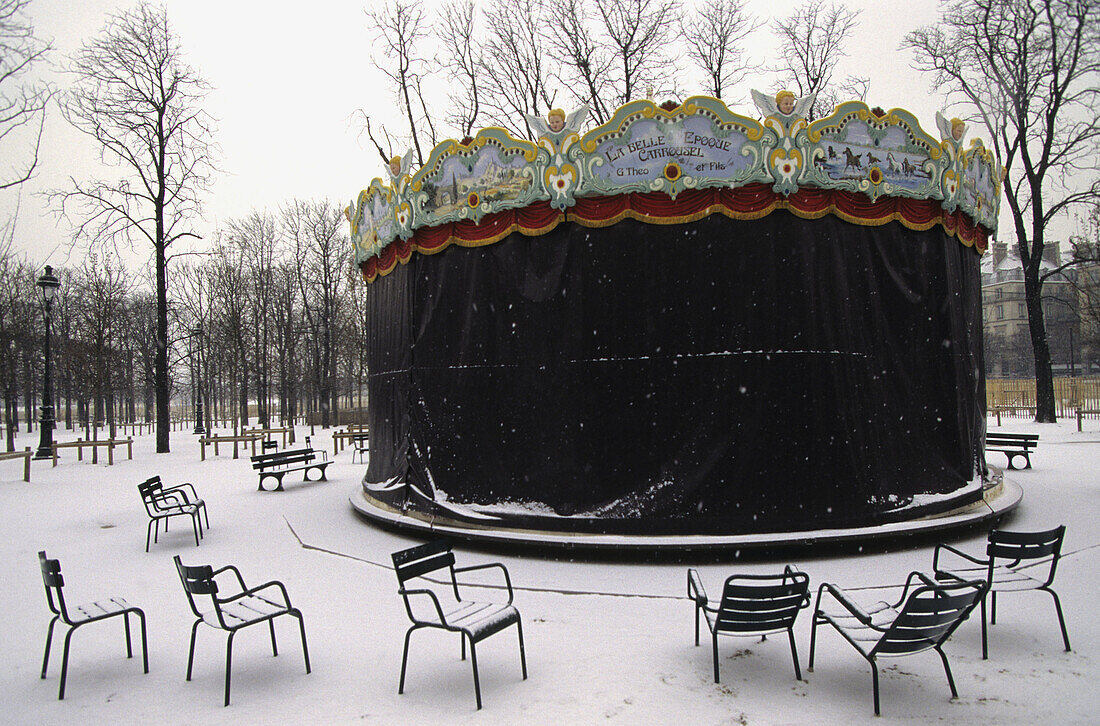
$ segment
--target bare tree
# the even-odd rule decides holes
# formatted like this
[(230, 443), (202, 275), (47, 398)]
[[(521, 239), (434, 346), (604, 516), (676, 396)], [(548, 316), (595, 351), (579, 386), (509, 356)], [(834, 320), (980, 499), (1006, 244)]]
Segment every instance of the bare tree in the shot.
[(947, 7), (940, 23), (907, 34), (904, 46), (915, 50), (917, 68), (933, 74), (933, 86), (947, 91), (991, 134), (995, 151), (1005, 167), (1004, 194), (1010, 211), (1023, 272), (1031, 342), (1035, 360), (1037, 422), (1054, 422), (1056, 414), (1051, 358), (1042, 304), (1042, 261), (1050, 222), (1073, 207), (1100, 199), (1100, 89), (1096, 82), (1100, 69), (1100, 4), (1094, 0), (956, 0)]
[(608, 97), (612, 81), (611, 68), (614, 59), (608, 48), (601, 43), (595, 32), (589, 3), (584, 0), (548, 0), (547, 25), (545, 40), (551, 57), (560, 67), (558, 78), (567, 93), (571, 95), (575, 103), (588, 106), (597, 125), (606, 122), (615, 108)]
[(154, 249), (157, 305), (157, 352), (156, 363), (157, 453), (168, 453), (170, 428), (169, 397), (167, 273), (169, 247), (180, 239), (197, 236), (190, 225), (200, 212), (200, 195), (206, 191), (213, 168), (212, 122), (200, 107), (209, 85), (184, 61), (178, 40), (171, 29), (165, 9), (144, 1), (129, 10), (111, 16), (99, 35), (86, 43), (72, 56), (67, 70), (75, 80), (62, 99), (62, 110), (69, 123), (98, 142), (104, 162), (120, 170), (109, 178), (79, 181), (71, 177), (69, 189), (51, 191), (49, 196), (60, 214), (74, 223), (77, 237), (96, 243), (128, 243), (144, 240)]
[(680, 10), (680, 0), (596, 0), (596, 8), (612, 57), (612, 100), (613, 108), (639, 98), (639, 90), (648, 95), (652, 92), (674, 92), (676, 88), (675, 74), (677, 70), (675, 57), (669, 53), (678, 40), (678, 26), (674, 19)]
[(705, 0), (695, 10), (681, 19), (681, 33), (687, 45), (689, 56), (704, 74), (707, 80), (705, 93), (721, 98), (725, 90), (742, 80), (751, 66), (743, 51), (743, 45), (746, 38), (761, 25), (761, 21), (745, 12), (744, 0)]
[(302, 314), (316, 347), (316, 362), (314, 376), (320, 399), (322, 427), (332, 425), (337, 391), (334, 384), (336, 364), (336, 330), (339, 312), (347, 293), (347, 278), (345, 272), (351, 263), (342, 214), (336, 206), (328, 202), (308, 202), (296, 200), (284, 207), (281, 218), (284, 234), (293, 245), (293, 257), (298, 263), (297, 274)]
[(780, 55), (775, 71), (780, 74), (781, 83), (801, 97), (817, 93), (816, 99), (808, 111), (807, 118), (811, 121), (826, 115), (833, 109), (841, 95), (863, 98), (867, 89), (867, 80), (850, 77), (839, 83), (834, 81), (834, 74), (838, 61), (847, 54), (843, 50), (844, 40), (857, 25), (860, 11), (852, 11), (842, 5), (824, 0), (805, 0), (789, 17), (776, 19), (773, 29), (779, 41), (778, 48)]
[(507, 129), (520, 136), (530, 138), (534, 136), (525, 119), (525, 115), (540, 115), (546, 113), (554, 103), (555, 93), (549, 84), (549, 56), (539, 28), (543, 26), (547, 11), (544, 0), (495, 0), (484, 11), (486, 34), (479, 70), (484, 82), (484, 107), (487, 118), (494, 124)]
[(8, 172), (0, 175), (0, 190), (20, 185), (32, 177), (38, 163), (46, 106), (53, 92), (45, 83), (28, 83), (23, 81), (24, 76), (35, 64), (44, 59), (51, 47), (49, 43), (36, 37), (32, 26), (25, 13), (31, 0), (0, 0), (0, 142), (9, 160), (24, 155), (9, 152), (10, 144), (19, 142), (20, 130), (26, 127), (35, 129), (33, 139), (30, 143), (29, 160), (14, 164)]
[(473, 0), (451, 0), (442, 7), (437, 33), (442, 45), (442, 57), (437, 57), (437, 64), (446, 68), (454, 89), (449, 94), (451, 110), (446, 120), (455, 127), (462, 138), (473, 134), (481, 110), (480, 105), (482, 86), (479, 70), (482, 64), (480, 46), (475, 38), (476, 7)]
[[(373, 30), (376, 51), (372, 56), (373, 63), (389, 80), (396, 92), (399, 110), (408, 130), (407, 138), (415, 150), (418, 163), (423, 165), (426, 152), (436, 141), (431, 125), (432, 121), (422, 91), (422, 78), (427, 73), (425, 59), (420, 55), (422, 42), (427, 38), (430, 28), (424, 16), (421, 0), (390, 0), (365, 13)], [(381, 132), (386, 140), (386, 148), (378, 141), (370, 127), (370, 115), (363, 112), (366, 132), (386, 164), (393, 155), (403, 153), (394, 145), (384, 125)], [(430, 127), (426, 132), (422, 125)]]

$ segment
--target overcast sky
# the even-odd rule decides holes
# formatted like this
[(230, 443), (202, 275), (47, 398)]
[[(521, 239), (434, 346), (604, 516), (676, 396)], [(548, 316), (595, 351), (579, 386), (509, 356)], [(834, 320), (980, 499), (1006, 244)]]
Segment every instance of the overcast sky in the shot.
[[(168, 0), (169, 17), (188, 60), (213, 87), (205, 108), (216, 120), (216, 140), (222, 150), (221, 173), (206, 200), (206, 218), (195, 225), (209, 242), (219, 224), (257, 209), (276, 209), (291, 198), (330, 199), (342, 206), (383, 171), (379, 158), (349, 118), (357, 108), (366, 108), (373, 117), (385, 117), (392, 95), (370, 62), (372, 39), (361, 0), (315, 0), (311, 2), (257, 2), (238, 0)], [(853, 0), (846, 4), (862, 10), (859, 27), (845, 43), (849, 55), (837, 73), (841, 77), (851, 74), (871, 77), (868, 105), (911, 110), (930, 134), (936, 135), (934, 113), (944, 102), (930, 91), (928, 79), (911, 70), (909, 52), (897, 50), (905, 32), (937, 19), (937, 0)], [(48, 213), (40, 191), (64, 186), (69, 174), (82, 179), (97, 175), (98, 151), (51, 107), (39, 174), (20, 191), (0, 192), (0, 214), (8, 217), (20, 200), (15, 244), (34, 264), (71, 264), (83, 256), (79, 248), (72, 252), (71, 229)], [(34, 0), (30, 8), (38, 36), (53, 39), (55, 63), (102, 29), (108, 15), (133, 3), (120, 0)], [(725, 98), (733, 111), (756, 116), (747, 88), (769, 89), (775, 84), (772, 75), (761, 72)], [(747, 0), (750, 12), (765, 19), (790, 14), (794, 0)], [(760, 28), (747, 51), (762, 63), (774, 61), (774, 37), (768, 28)], [(63, 87), (68, 79), (54, 74), (54, 82)], [(141, 249), (139, 259), (148, 258), (148, 250)]]

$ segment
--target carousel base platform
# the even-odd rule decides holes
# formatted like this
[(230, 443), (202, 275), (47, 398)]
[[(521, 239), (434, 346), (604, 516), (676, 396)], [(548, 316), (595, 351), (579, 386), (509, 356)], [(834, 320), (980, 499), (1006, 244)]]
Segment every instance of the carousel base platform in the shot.
[(544, 531), (481, 525), (410, 511), (401, 511), (373, 498), (361, 487), (350, 497), (351, 506), (362, 516), (383, 526), (429, 537), (444, 537), (473, 542), (484, 546), (521, 547), (621, 551), (681, 551), (768, 548), (895, 539), (912, 535), (932, 534), (949, 530), (969, 528), (997, 520), (1014, 509), (1022, 499), (1024, 490), (1016, 483), (997, 474), (984, 488), (982, 500), (946, 512), (908, 520), (863, 527), (745, 534), (689, 535), (626, 535)]

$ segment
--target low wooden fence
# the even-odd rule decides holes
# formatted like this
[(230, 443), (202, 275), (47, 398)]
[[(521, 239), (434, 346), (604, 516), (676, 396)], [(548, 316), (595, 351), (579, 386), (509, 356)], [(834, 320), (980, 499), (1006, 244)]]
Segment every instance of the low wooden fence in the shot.
[(33, 453), (30, 447), (25, 447), (24, 451), (16, 451), (0, 453), (0, 461), (23, 458), (24, 462), (24, 481), (30, 482), (30, 464)]
[(130, 436), (127, 439), (87, 440), (79, 439), (68, 442), (56, 442), (52, 443), (53, 467), (57, 466), (59, 456), (58, 451), (63, 448), (77, 448), (77, 461), (83, 461), (83, 448), (90, 448), (92, 452), (92, 464), (98, 464), (98, 448), (106, 448), (108, 455), (108, 465), (114, 465), (114, 451), (116, 447), (126, 446), (129, 460), (133, 460), (132, 449), (133, 440)]
[[(1100, 377), (1088, 377), (1054, 378), (1056, 406), (1056, 415), (1060, 418), (1070, 417), (1100, 418)], [(991, 416), (1034, 416), (1036, 403), (1034, 379), (986, 379), (987, 410)], [(1078, 409), (1083, 413), (1078, 417)]]

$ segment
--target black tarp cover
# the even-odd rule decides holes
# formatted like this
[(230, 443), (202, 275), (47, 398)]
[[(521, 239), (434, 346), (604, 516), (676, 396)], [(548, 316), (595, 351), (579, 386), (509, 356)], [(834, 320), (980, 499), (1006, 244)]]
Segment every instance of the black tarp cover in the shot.
[(780, 210), (755, 221), (713, 216), (682, 225), (656, 226), (629, 219), (599, 230), (566, 223), (539, 237), (513, 234), (497, 244), (414, 256), (368, 288), (370, 459), (364, 483), (367, 496), (408, 512), (511, 527), (627, 534), (733, 534), (860, 526), (941, 511), (980, 499), (985, 419), (978, 254), (936, 228), (919, 232), (896, 223), (866, 227), (831, 216), (806, 220)]

